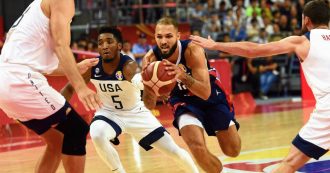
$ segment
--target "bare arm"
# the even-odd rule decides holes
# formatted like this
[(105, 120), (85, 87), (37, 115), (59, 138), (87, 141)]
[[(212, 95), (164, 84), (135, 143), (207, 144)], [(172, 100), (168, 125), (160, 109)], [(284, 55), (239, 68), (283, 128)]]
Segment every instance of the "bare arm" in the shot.
[[(93, 66), (97, 65), (97, 64), (99, 60), (98, 58), (92, 58), (88, 59), (85, 59), (77, 64), (76, 64), (78, 68), (80, 74), (82, 74), (86, 73), (87, 70)], [(60, 63), (58, 67), (56, 70), (55, 70), (50, 74), (46, 74), (44, 75), (53, 76), (62, 76), (66, 75), (64, 73), (64, 69), (62, 65)]]
[(73, 87), (77, 93), (81, 102), (82, 102), (87, 110), (93, 109), (92, 110), (100, 108), (101, 103), (95, 92), (94, 92), (88, 88), (79, 72), (78, 68), (77, 68), (75, 60), (70, 48), (70, 23), (72, 18), (74, 14), (74, 0), (67, 1), (69, 0), (52, 0), (50, 4), (50, 9), (51, 13), (50, 18), (50, 27), (51, 33), (54, 43), (54, 48), (55, 52), (59, 59), (60, 63), (63, 68), (64, 73)]
[[(61, 93), (67, 101), (70, 101), (74, 93), (74, 89), (70, 82), (69, 82), (61, 89), (60, 93), (61, 91)], [(91, 69), (89, 69), (84, 75), (83, 73), (83, 77), (84, 79), (86, 84), (90, 81), (91, 77)]]
[(126, 80), (131, 82), (132, 79), (136, 73), (136, 70), (138, 66), (136, 62), (132, 60), (132, 61), (127, 62), (124, 67), (123, 69), (123, 73), (126, 79)]
[[(155, 94), (152, 89), (145, 85), (144, 84), (144, 89), (142, 98), (145, 105), (148, 109), (153, 109), (156, 105), (157, 100), (157, 96)], [(156, 59), (154, 55), (152, 50), (150, 50), (143, 59), (142, 64), (142, 73), (143, 73), (145, 68), (146, 68), (148, 64), (154, 61), (156, 61)]]
[(190, 39), (192, 39), (194, 43), (208, 49), (215, 50), (219, 50), (231, 54), (250, 58), (263, 57), (294, 52), (296, 51), (297, 46), (302, 44), (306, 39), (302, 36), (291, 36), (278, 41), (272, 42), (265, 44), (259, 44), (251, 42), (231, 42), (227, 43), (215, 42), (210, 38), (206, 39), (201, 37), (195, 36), (190, 36)]
[[(199, 46), (193, 44), (189, 44), (187, 52), (185, 53), (186, 57), (190, 57), (186, 59), (187, 63), (187, 65), (191, 67), (192, 72), (192, 76), (194, 79), (194, 84), (187, 88), (192, 92), (192, 93), (201, 98), (205, 100), (207, 100), (209, 97), (211, 93), (209, 74), (207, 66), (207, 58), (206, 60), (204, 49)], [(181, 80), (185, 85), (184, 81), (188, 79), (188, 75), (186, 75)]]
[(211, 90), (208, 70), (207, 65), (207, 59), (206, 59), (204, 51), (200, 46), (192, 44), (189, 44), (188, 48), (185, 53), (187, 64), (191, 69), (192, 71), (192, 75), (185, 73), (182, 69), (178, 67), (174, 64), (169, 62), (170, 61), (165, 61), (167, 66), (165, 69), (169, 71), (169, 75), (176, 75), (175, 80), (179, 80), (195, 95), (205, 100), (207, 100), (211, 94)]

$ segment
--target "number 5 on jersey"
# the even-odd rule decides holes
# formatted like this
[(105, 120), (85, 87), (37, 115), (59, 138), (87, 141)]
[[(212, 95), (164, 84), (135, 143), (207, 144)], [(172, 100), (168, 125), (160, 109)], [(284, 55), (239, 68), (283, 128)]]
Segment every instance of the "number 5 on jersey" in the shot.
[(122, 103), (119, 99), (119, 95), (115, 95), (111, 96), (111, 97), (116, 109), (123, 109), (123, 107)]

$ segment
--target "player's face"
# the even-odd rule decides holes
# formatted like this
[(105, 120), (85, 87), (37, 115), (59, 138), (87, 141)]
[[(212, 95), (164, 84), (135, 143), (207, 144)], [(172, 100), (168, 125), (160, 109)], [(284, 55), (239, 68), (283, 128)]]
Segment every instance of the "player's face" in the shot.
[(104, 34), (100, 34), (98, 38), (98, 51), (102, 58), (107, 59), (112, 59), (116, 57), (117, 57), (119, 51), (121, 46), (121, 44), (117, 42), (117, 41), (113, 34), (109, 33), (102, 33)]
[(177, 45), (177, 42), (180, 38), (179, 32), (177, 30), (173, 25), (167, 25), (159, 24), (156, 26), (155, 33), (155, 38), (157, 45), (161, 51), (163, 58), (167, 58), (173, 54), (176, 49)]

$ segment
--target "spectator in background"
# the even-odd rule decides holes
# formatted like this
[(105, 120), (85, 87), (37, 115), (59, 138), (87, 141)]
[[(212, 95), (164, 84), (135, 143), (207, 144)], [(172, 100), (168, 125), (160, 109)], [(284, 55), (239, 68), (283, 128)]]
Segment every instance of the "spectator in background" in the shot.
[(201, 36), (201, 32), (199, 30), (195, 29), (194, 29), (192, 30), (191, 31), (191, 35)]
[(270, 19), (271, 21), (273, 17), (272, 14), (272, 12), (269, 5), (267, 4), (267, 0), (261, 0), (261, 2), (260, 6), (262, 10), (261, 11), (262, 14), (260, 15), (264, 18), (265, 17)]
[(290, 28), (288, 18), (286, 15), (281, 15), (280, 17), (279, 24), (278, 22), (280, 29), (280, 31), (285, 32), (291, 31), (290, 30)]
[(260, 62), (261, 63), (257, 65), (253, 64), (253, 62), (252, 60), (248, 60), (248, 67), (250, 72), (254, 74), (258, 73), (259, 75), (259, 98), (263, 99), (264, 100), (268, 99), (268, 97), (267, 95), (270, 89), (278, 77), (279, 72), (276, 70), (278, 66), (278, 64), (274, 62), (271, 56), (270, 57), (266, 57), (265, 60)]
[(257, 12), (254, 11), (252, 15), (253, 16), (247, 17), (246, 21), (247, 19), (247, 27), (251, 27), (248, 25), (252, 25), (252, 19), (255, 19), (257, 22), (258, 28), (263, 28), (265, 27), (263, 21), (262, 17), (257, 15)]
[(142, 59), (147, 52), (151, 49), (152, 49), (152, 46), (147, 43), (147, 38), (146, 34), (142, 33), (139, 35), (138, 42), (134, 44), (133, 43), (132, 52), (133, 53), (137, 63), (138, 63), (140, 70), (141, 68)]
[[(231, 42), (231, 39), (229, 33), (225, 33), (220, 36), (222, 37), (218, 37), (218, 40), (222, 42)], [(225, 52), (218, 51), (219, 53), (218, 52), (218, 57), (221, 59), (226, 59), (230, 60), (232, 57), (231, 55)], [(208, 50), (207, 48), (206, 50)]]
[(246, 12), (246, 16), (250, 17), (251, 15), (252, 17), (253, 12), (256, 12), (257, 16), (261, 16), (261, 8), (259, 7), (258, 0), (251, 0), (251, 2), (250, 6), (247, 7)]
[(197, 4), (196, 4), (195, 8), (191, 10), (191, 15), (190, 13), (191, 21), (191, 26), (194, 27), (196, 27), (192, 29), (201, 29), (202, 25), (203, 26), (205, 19), (206, 13), (207, 13), (204, 8), (203, 4), (199, 3)]
[(123, 46), (121, 52), (121, 53), (130, 57), (134, 60), (135, 60), (135, 56), (134, 55), (131, 51), (132, 47), (130, 42), (128, 40), (124, 40), (123, 42)]
[(237, 0), (236, 3), (236, 4), (232, 9), (234, 14), (237, 12), (235, 11), (240, 11), (240, 14), (243, 14), (245, 17), (246, 11), (245, 13), (245, 8), (243, 4), (243, 0)]
[(232, 15), (234, 21), (233, 22), (233, 26), (235, 22), (241, 27), (245, 27), (246, 25), (246, 18), (245, 13), (242, 13), (242, 10), (238, 9), (233, 13), (233, 17)]
[(264, 22), (265, 29), (268, 35), (270, 36), (274, 34), (274, 29), (270, 19), (268, 18), (263, 18), (263, 22)]
[(93, 41), (91, 41), (87, 43), (87, 51), (92, 52), (97, 52), (97, 44)]
[(204, 24), (202, 28), (202, 34), (203, 36), (207, 36), (210, 35), (212, 39), (217, 39), (218, 34), (222, 31), (220, 21), (217, 13), (213, 12), (212, 12), (210, 17)]
[(265, 29), (266, 28), (262, 28), (259, 30), (259, 34), (256, 40), (256, 43), (268, 43), (269, 42), (268, 35)]
[(233, 26), (229, 34), (232, 41), (244, 41), (247, 37), (246, 29), (244, 25), (238, 25), (240, 24), (236, 21), (234, 21)]
[(251, 41), (256, 42), (256, 40), (257, 40), (260, 28), (260, 25), (259, 27), (257, 19), (253, 18), (250, 23), (251, 23), (251, 24), (247, 26), (247, 32), (248, 40)]

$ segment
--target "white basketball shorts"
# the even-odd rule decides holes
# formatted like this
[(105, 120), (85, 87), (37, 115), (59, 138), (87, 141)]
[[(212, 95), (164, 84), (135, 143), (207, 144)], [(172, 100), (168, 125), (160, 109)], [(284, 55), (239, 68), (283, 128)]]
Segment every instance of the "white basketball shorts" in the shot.
[(1, 63), (0, 66), (0, 81), (1, 85), (0, 90), (0, 107), (8, 116), (21, 121), (27, 121), (33, 119), (43, 119), (57, 112), (65, 103), (65, 98), (58, 92), (49, 85), (46, 78), (40, 73), (34, 71), (27, 66), (22, 65)]
[(101, 109), (96, 112), (95, 111), (95, 116), (103, 116), (111, 120), (117, 124), (121, 129), (123, 133), (127, 133), (131, 135), (138, 141), (140, 140), (149, 134), (156, 129), (162, 126), (158, 120), (157, 121), (156, 117), (142, 104), (131, 110), (127, 111), (123, 111), (117, 110), (113, 111), (111, 110)]

